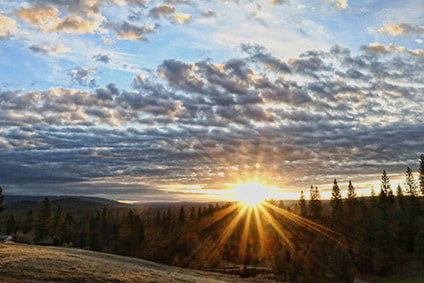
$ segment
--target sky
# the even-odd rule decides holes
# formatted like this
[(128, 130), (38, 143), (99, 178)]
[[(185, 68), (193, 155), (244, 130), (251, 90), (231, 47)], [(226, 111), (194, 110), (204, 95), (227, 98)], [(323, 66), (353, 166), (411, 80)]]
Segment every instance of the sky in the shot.
[(379, 190), (378, 180), (382, 170), (387, 170), (394, 186), (401, 183), (406, 166), (417, 169), (419, 156), (424, 150), (424, 2), (420, 0), (393, 1), (365, 0), (273, 0), (269, 1), (217, 0), (202, 1), (182, 0), (50, 0), (12, 1), (0, 0), (0, 183), (6, 194), (41, 195), (87, 195), (129, 201), (196, 201), (231, 199), (232, 189), (243, 183), (258, 181), (269, 186), (275, 197), (298, 198), (300, 191), (316, 185), (321, 189), (323, 198), (328, 197), (335, 177), (344, 190), (349, 179), (361, 194), (368, 194), (371, 188)]

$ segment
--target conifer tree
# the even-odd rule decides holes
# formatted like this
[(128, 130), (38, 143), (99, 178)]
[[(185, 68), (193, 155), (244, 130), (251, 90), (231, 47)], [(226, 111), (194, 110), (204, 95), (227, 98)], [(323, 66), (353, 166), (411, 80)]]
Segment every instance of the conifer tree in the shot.
[(380, 199), (384, 201), (389, 195), (390, 194), (394, 194), (391, 192), (390, 179), (388, 175), (387, 176), (386, 170), (383, 170), (383, 172), (381, 178), (381, 184)]
[(336, 179), (334, 179), (332, 191), (331, 201), (331, 205), (333, 210), (333, 212), (338, 212), (341, 208), (342, 210), (342, 198), (341, 191), (339, 187)]
[(63, 218), (63, 212), (60, 206), (58, 206), (56, 210), (55, 214), (52, 221), (52, 225), (51, 229), (55, 239), (58, 240), (59, 230), (61, 227), (62, 222)]
[(332, 194), (330, 202), (331, 203), (332, 211), (331, 216), (332, 226), (338, 229), (341, 229), (343, 225), (343, 207), (341, 191), (339, 187), (336, 179), (334, 179), (332, 191)]
[(424, 154), (421, 154), (420, 158), (419, 169), (419, 185), (421, 194), (424, 195)]
[(1, 186), (0, 187), (0, 213), (4, 210), (4, 206), (3, 202), (4, 202), (3, 190)]
[(396, 197), (399, 208), (401, 208), (403, 210), (405, 207), (403, 191), (400, 185), (401, 184), (398, 184), (396, 192)]
[(195, 212), (195, 208), (193, 206), (191, 209), (190, 215), (190, 219), (193, 220), (196, 218)]
[(420, 231), (417, 234), (415, 238), (415, 244), (414, 242), (415, 248), (415, 253), (416, 257), (420, 262), (424, 264), (424, 227), (422, 227)]
[(331, 271), (333, 275), (333, 282), (354, 282), (354, 264), (352, 259), (348, 251), (342, 245), (337, 245), (334, 249), (329, 258), (328, 261)]
[(184, 223), (185, 221), (185, 211), (183, 206), (181, 206), (179, 214), (179, 221), (180, 223)]
[(349, 180), (347, 195), (347, 199), (351, 201), (351, 202), (355, 202), (357, 197), (357, 195), (354, 187), (351, 180)]
[(306, 201), (305, 199), (303, 189), (300, 193), (299, 208), (300, 206), (300, 214), (302, 217), (306, 217), (307, 215), (307, 208)]
[(371, 207), (374, 208), (375, 208), (377, 203), (376, 196), (374, 188), (373, 189), (372, 187), (370, 196), (371, 198)]
[(315, 187), (311, 186), (310, 193), (309, 209), (309, 213), (312, 218), (312, 219), (317, 220), (321, 219), (322, 211), (322, 206), (320, 198), (320, 195), (318, 187)]
[(352, 232), (353, 228), (353, 225), (359, 212), (356, 211), (356, 208), (360, 206), (358, 201), (356, 191), (350, 179), (349, 181), (347, 194), (346, 201), (346, 206), (347, 210), (346, 217), (347, 224), (349, 225), (348, 228), (349, 232)]
[(197, 215), (199, 219), (202, 217), (202, 207), (200, 207), (199, 206)]
[(5, 225), (5, 233), (9, 235), (15, 235), (19, 228), (19, 227), (13, 214), (6, 220)]
[(161, 223), (161, 215), (159, 210), (157, 210), (155, 218), (155, 225), (160, 225)]
[(417, 189), (416, 182), (414, 178), (413, 173), (410, 167), (407, 167), (406, 174), (405, 173), (406, 178), (405, 185), (407, 194), (411, 197), (416, 197), (417, 195)]
[(23, 224), (22, 227), (22, 229), (23, 233), (27, 234), (28, 233), (31, 231), (32, 231), (34, 223), (33, 216), (33, 212), (34, 211), (30, 210), (28, 211)]
[(45, 198), (45, 199), (42, 203), (40, 212), (37, 220), (35, 240), (37, 241), (41, 241), (45, 239), (46, 237), (50, 236), (51, 222), (51, 211), (50, 202), (48, 198)]

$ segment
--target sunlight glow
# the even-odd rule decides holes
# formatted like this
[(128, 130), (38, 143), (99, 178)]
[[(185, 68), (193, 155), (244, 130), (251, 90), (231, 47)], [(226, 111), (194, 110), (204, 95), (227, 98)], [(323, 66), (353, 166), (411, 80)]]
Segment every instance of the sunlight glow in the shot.
[(248, 205), (253, 207), (258, 205), (264, 201), (269, 197), (269, 191), (268, 187), (264, 185), (259, 182), (253, 182), (251, 183), (247, 183), (238, 185), (234, 190), (236, 200), (237, 200)]

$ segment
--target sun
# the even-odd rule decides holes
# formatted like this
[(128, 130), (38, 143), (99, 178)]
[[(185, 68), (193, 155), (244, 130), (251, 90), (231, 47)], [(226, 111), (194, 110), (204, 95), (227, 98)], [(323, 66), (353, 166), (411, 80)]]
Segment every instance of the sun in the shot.
[(252, 182), (254, 183), (249, 183), (241, 184), (234, 188), (235, 196), (236, 199), (242, 203), (246, 204), (250, 206), (256, 206), (263, 202), (268, 196), (268, 190), (266, 186), (258, 182)]

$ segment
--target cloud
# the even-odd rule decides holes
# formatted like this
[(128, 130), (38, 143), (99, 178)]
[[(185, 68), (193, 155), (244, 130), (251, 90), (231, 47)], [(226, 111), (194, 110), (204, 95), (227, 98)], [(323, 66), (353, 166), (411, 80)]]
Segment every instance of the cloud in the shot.
[(210, 9), (208, 9), (203, 11), (202, 10), (201, 15), (204, 17), (216, 17), (216, 12)]
[[(192, 62), (175, 59), (165, 60), (152, 71), (134, 77), (132, 89), (121, 89), (113, 82), (96, 88), (95, 69), (75, 68), (69, 74), (74, 85), (83, 89), (57, 87), (42, 91), (0, 90), (0, 159), (11, 161), (0, 165), (0, 176), (6, 187), (21, 190), (37, 183), (40, 191), (52, 189), (50, 184), (71, 189), (85, 187), (90, 194), (102, 193), (109, 196), (134, 195), (133, 186), (138, 184), (161, 191), (164, 186), (181, 185), (197, 185), (201, 188), (221, 187), (238, 179), (243, 179), (258, 171), (257, 162), (260, 157), (260, 174), (267, 177), (267, 182), (297, 189), (327, 182), (333, 178), (365, 180), (378, 176), (382, 163), (389, 172), (401, 172), (407, 165), (412, 166), (424, 145), (424, 118), (418, 115), (423, 107), (422, 87), (424, 62), (421, 57), (399, 51), (408, 56), (383, 56), (378, 52), (365, 49), (357, 53), (337, 45), (326, 51), (307, 51), (292, 60), (285, 60), (259, 45), (245, 45), (243, 56), (217, 62), (203, 60)], [(323, 163), (332, 165), (324, 168)]]
[(349, 6), (349, 0), (327, 0), (327, 2), (334, 3), (336, 8), (339, 9), (347, 9)]
[(51, 6), (35, 6), (30, 8), (23, 8), (16, 11), (16, 15), (20, 18), (26, 21), (39, 29), (44, 30), (48, 30), (53, 29), (59, 20), (59, 14), (60, 14), (59, 10)]
[(61, 32), (71, 34), (86, 34), (102, 32), (100, 28), (103, 19), (95, 20), (87, 20), (78, 15), (72, 14), (62, 18), (59, 17), (60, 13), (59, 10), (51, 6), (35, 6), (30, 8), (23, 8), (16, 11), (16, 15), (20, 18), (26, 21), (36, 28), (43, 31), (56, 32)]
[(193, 17), (189, 14), (183, 13), (175, 13), (173, 17), (174, 21), (175, 21), (180, 24), (188, 23), (192, 18)]
[(157, 25), (152, 25), (138, 26), (128, 22), (122, 22), (124, 23), (120, 23), (114, 24), (114, 28), (117, 34), (117, 38), (123, 40), (147, 40), (146, 35), (149, 34), (154, 33), (159, 26)]
[(270, 4), (273, 5), (281, 5), (287, 3), (287, 0), (270, 0)]
[(17, 31), (16, 22), (12, 19), (0, 13), (0, 39), (3, 38), (11, 36), (11, 35)]
[(90, 77), (90, 74), (92, 74), (96, 72), (96, 70), (91, 68), (74, 68), (76, 69), (71, 69), (68, 74), (70, 77), (72, 82), (81, 86), (88, 86), (91, 88), (93, 88), (97, 86), (96, 81), (95, 79)]
[(370, 44), (366, 46), (362, 46), (362, 49), (370, 53), (385, 55), (395, 53), (402, 53), (411, 55), (416, 56), (420, 56), (424, 55), (424, 49), (418, 49), (412, 50), (402, 46), (391, 44), (385, 46), (379, 43), (375, 42)]
[(398, 25), (390, 24), (383, 25), (385, 26), (381, 28), (377, 31), (381, 34), (386, 34), (392, 36), (397, 36), (414, 34), (419, 35), (424, 35), (424, 26), (422, 26), (411, 24), (406, 23), (402, 23)]
[(29, 47), (30, 50), (36, 53), (48, 54), (55, 53), (68, 53), (72, 51), (70, 48), (64, 46), (59, 44), (59, 45), (40, 44), (38, 45), (33, 45)]
[(164, 4), (159, 4), (153, 8), (149, 10), (149, 15), (154, 18), (159, 18), (163, 16), (167, 16), (174, 13), (176, 9), (172, 6)]
[(112, 45), (116, 43), (113, 39), (108, 38), (104, 38), (106, 39), (103, 39), (104, 44), (108, 45)]
[(102, 62), (106, 64), (110, 62), (111, 60), (110, 55), (106, 54), (96, 54), (98, 55), (94, 55), (93, 58), (97, 61)]

